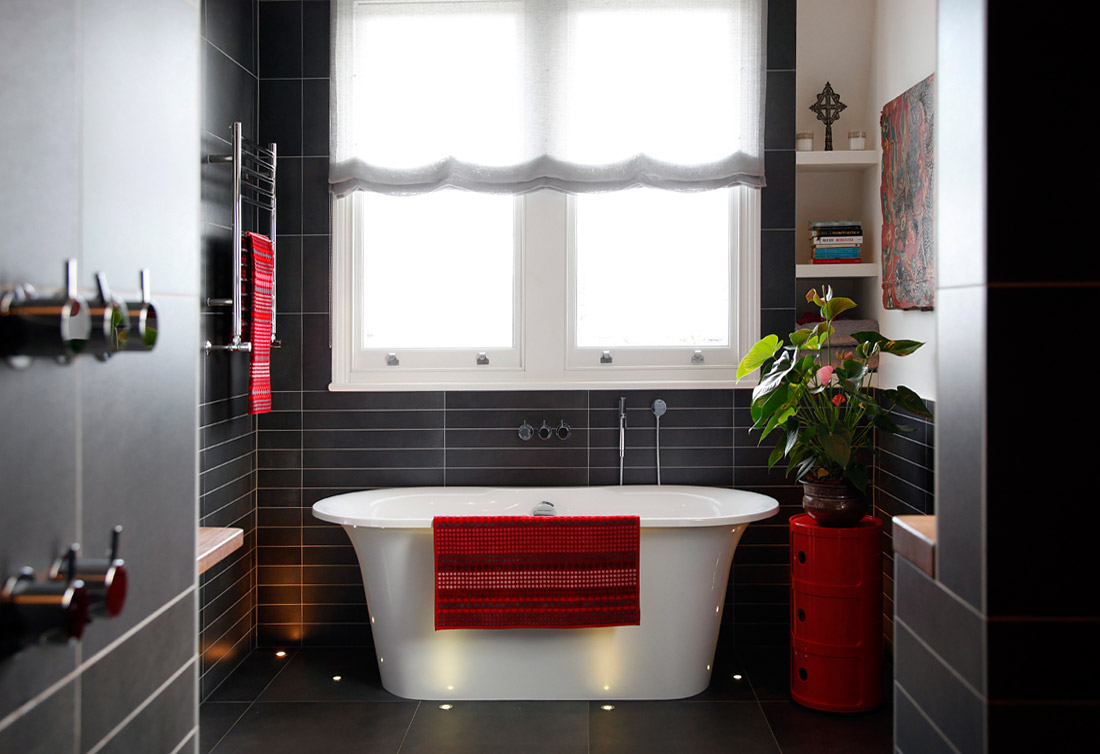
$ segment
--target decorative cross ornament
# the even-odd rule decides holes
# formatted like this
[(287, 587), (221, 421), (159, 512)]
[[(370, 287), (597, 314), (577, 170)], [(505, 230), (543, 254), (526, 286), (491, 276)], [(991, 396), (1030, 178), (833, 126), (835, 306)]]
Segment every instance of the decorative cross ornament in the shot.
[(841, 102), (839, 96), (833, 90), (830, 82), (827, 82), (822, 92), (817, 95), (817, 102), (808, 109), (816, 113), (818, 119), (824, 122), (826, 128), (825, 133), (825, 151), (833, 151), (831, 126), (840, 117), (840, 112), (846, 108), (845, 104)]

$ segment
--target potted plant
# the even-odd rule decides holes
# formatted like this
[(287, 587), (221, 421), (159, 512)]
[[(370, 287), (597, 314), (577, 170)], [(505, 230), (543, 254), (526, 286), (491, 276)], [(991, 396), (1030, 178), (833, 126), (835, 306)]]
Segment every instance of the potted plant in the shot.
[(869, 391), (872, 374), (869, 362), (880, 353), (907, 356), (924, 344), (918, 341), (889, 339), (876, 332), (853, 332), (856, 343), (854, 351), (840, 352), (832, 347), (833, 321), (842, 313), (857, 306), (851, 299), (834, 296), (827, 285), (820, 294), (811, 289), (805, 296), (820, 308), (822, 322), (791, 334), (789, 346), (773, 334), (760, 339), (741, 361), (737, 373), (737, 381), (763, 366), (760, 379), (752, 394), (753, 429), (762, 431), (760, 442), (778, 431), (779, 439), (769, 458), (769, 469), (786, 457), (788, 476), (792, 474), (804, 485), (803, 509), (818, 523), (829, 526), (850, 526), (860, 522), (866, 509), (866, 489), (870, 479), (869, 462), (873, 454), (873, 430), (897, 434), (914, 431), (912, 427), (897, 424), (890, 414), (899, 407), (921, 417), (933, 418), (923, 400), (912, 390), (903, 386), (879, 391), (882, 403)]

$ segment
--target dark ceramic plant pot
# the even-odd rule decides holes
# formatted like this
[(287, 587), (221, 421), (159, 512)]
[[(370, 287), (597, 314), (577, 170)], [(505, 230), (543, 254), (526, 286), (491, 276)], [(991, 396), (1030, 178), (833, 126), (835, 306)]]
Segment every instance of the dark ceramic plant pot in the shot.
[(867, 498), (847, 481), (825, 481), (815, 482), (803, 481), (803, 509), (818, 524), (829, 527), (850, 527), (860, 523), (867, 510)]

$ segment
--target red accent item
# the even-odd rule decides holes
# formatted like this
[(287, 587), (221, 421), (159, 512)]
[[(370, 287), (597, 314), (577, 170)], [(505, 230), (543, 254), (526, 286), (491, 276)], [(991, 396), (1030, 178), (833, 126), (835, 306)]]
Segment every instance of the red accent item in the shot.
[(118, 565), (114, 566), (112, 578), (106, 585), (106, 597), (105, 604), (108, 616), (117, 617), (121, 612), (126, 599), (128, 579), (126, 570), (124, 565)]
[(794, 701), (814, 709), (837, 712), (857, 712), (877, 708), (881, 702), (882, 618), (881, 520), (866, 515), (858, 525), (848, 528), (822, 527), (805, 514), (792, 517), (789, 522), (791, 577), (791, 694)]
[(453, 517), (433, 518), (436, 601), (436, 630), (463, 628), (569, 628), (632, 625), (640, 624), (639, 589), (639, 547), (640, 519), (636, 516), (579, 517), (519, 516)]
[(251, 279), (251, 316), (249, 330), (251, 345), (251, 364), (249, 390), (249, 414), (268, 413), (271, 408), (270, 353), (273, 309), (272, 294), (274, 271), (274, 254), (271, 241), (265, 236), (250, 232), (244, 234), (244, 246), (249, 251), (251, 274), (247, 276), (242, 269), (242, 277), (246, 280)]

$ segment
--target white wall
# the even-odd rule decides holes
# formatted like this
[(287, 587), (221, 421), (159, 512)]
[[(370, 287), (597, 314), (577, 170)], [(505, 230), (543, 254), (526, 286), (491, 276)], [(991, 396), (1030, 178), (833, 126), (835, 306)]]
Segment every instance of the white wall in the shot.
[[(883, 107), (890, 101), (935, 71), (937, 0), (875, 0), (871, 55), (870, 96), (874, 117), (875, 144), (879, 145), (878, 118)], [(882, 358), (878, 384), (883, 388), (905, 383), (924, 398), (936, 399), (936, 312), (886, 310), (881, 306), (881, 274), (877, 280), (879, 295), (874, 298), (874, 315), (879, 321), (881, 331), (889, 337), (924, 341), (926, 345), (913, 355), (903, 358)], [(873, 219), (874, 238), (881, 238), (882, 218), (878, 185), (869, 187), (867, 201), (877, 209), (865, 215)]]
[[(796, 96), (796, 130), (814, 132), (816, 151), (824, 148), (824, 127), (809, 109), (828, 80), (847, 107), (833, 126), (835, 150), (846, 150), (848, 130), (866, 130), (868, 148), (880, 148), (879, 116), (884, 105), (935, 71), (937, 0), (805, 0), (798, 5), (798, 54)], [(936, 398), (936, 374), (935, 312), (885, 310), (881, 304), (881, 273), (858, 287), (859, 315), (879, 320), (881, 331), (890, 337), (925, 341), (925, 347), (909, 357), (883, 357), (877, 384), (884, 388), (904, 383), (926, 398)], [(866, 258), (881, 265), (881, 233), (880, 174), (866, 176), (860, 214), (864, 224)], [(859, 183), (854, 174), (840, 175), (803, 174), (798, 178), (809, 186), (830, 185), (841, 190)]]

